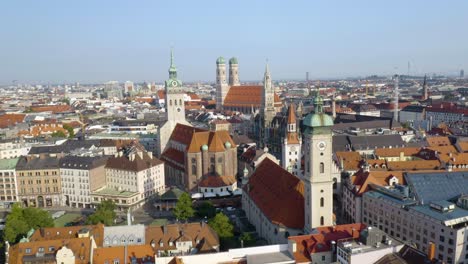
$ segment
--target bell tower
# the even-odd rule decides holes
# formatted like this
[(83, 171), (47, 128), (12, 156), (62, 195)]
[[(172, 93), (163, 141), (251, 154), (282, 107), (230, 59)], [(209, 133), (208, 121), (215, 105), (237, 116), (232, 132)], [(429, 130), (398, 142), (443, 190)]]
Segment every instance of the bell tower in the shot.
[(167, 121), (177, 123), (185, 122), (185, 113), (184, 92), (182, 88), (182, 83), (177, 77), (177, 69), (174, 63), (173, 51), (171, 50), (170, 64), (169, 73), (169, 79), (165, 81), (165, 91), (166, 95), (165, 100), (166, 109)]
[(238, 69), (238, 61), (236, 57), (234, 57), (229, 60), (229, 86), (238, 86), (240, 85)]
[(285, 136), (283, 140), (282, 153), (282, 163), (284, 169), (297, 176), (301, 176), (301, 139), (298, 134), (297, 129), (297, 125), (295, 109), (295, 104), (291, 103), (288, 109), (287, 121), (286, 130)]
[(305, 168), (303, 179), (304, 185), (304, 210), (305, 224), (304, 229), (307, 234), (314, 228), (321, 226), (326, 226), (333, 225), (333, 188), (332, 165), (332, 131), (333, 121), (332, 117), (323, 112), (323, 99), (317, 91), (314, 101), (314, 109), (315, 113), (311, 113), (306, 116), (303, 121), (305, 128), (303, 135), (305, 142), (304, 154)]
[(225, 61), (223, 57), (219, 57), (216, 62), (217, 69), (216, 70), (216, 106), (217, 110), (222, 110), (224, 102), (224, 100), (229, 90), (229, 88), (226, 79), (226, 66)]

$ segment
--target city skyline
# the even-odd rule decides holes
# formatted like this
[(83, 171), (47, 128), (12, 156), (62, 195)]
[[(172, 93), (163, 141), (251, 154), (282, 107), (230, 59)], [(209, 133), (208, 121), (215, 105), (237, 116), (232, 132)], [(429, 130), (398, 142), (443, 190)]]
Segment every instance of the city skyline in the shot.
[(411, 74), (439, 73), (456, 75), (462, 69), (467, 68), (468, 52), (468, 37), (462, 34), (468, 21), (463, 15), (468, 3), (454, 1), (452, 5), (431, 1), (394, 1), (390, 4), (374, 3), (370, 1), (354, 1), (350, 3), (340, 3), (295, 1), (286, 5), (281, 1), (240, 2), (235, 6), (224, 3), (194, 3), (181, 1), (176, 3), (152, 2), (146, 1), (131, 4), (111, 1), (70, 3), (50, 1), (38, 3), (30, 1), (27, 9), (22, 3), (14, 2), (1, 3), (1, 8), (5, 11), (0, 20), (6, 27), (0, 28), (0, 34), (6, 41), (0, 42), (0, 84), (10, 84), (14, 80), (21, 82), (61, 83), (66, 82), (96, 83), (112, 80), (141, 82), (146, 81), (161, 81), (167, 78), (170, 47), (174, 48), (176, 65), (179, 70), (181, 80), (190, 82), (215, 80), (215, 61), (218, 56), (238, 58), (240, 81), (261, 80), (266, 62), (268, 58), (273, 79), (305, 79), (305, 72), (310, 72), (310, 79), (339, 78), (373, 75), (407, 74), (409, 62)]

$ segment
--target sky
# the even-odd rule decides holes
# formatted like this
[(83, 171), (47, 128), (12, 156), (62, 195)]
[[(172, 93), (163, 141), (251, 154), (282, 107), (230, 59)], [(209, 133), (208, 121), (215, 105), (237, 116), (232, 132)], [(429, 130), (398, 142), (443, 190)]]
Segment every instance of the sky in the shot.
[(95, 83), (112, 80), (123, 81), (163, 81), (168, 75), (170, 50), (172, 46), (181, 81), (215, 81), (216, 57), (237, 57), (239, 62), (239, 74), (241, 81), (262, 79), (266, 61), (268, 61), (273, 79), (305, 79), (305, 72), (309, 72), (311, 79), (325, 78), (366, 76), (372, 74), (390, 75), (395, 73), (407, 74), (409, 61), (411, 74), (439, 73), (454, 74), (464, 67), (468, 71), (468, 0), (394, 0), (390, 1), (362, 0), (305, 0), (301, 1), (251, 0), (222, 1), (218, 0), (157, 1), (83, 0), (78, 1), (46, 0), (0, 1), (0, 83), (11, 84), (13, 80), (23, 83), (28, 82), (56, 83), (65, 82)]

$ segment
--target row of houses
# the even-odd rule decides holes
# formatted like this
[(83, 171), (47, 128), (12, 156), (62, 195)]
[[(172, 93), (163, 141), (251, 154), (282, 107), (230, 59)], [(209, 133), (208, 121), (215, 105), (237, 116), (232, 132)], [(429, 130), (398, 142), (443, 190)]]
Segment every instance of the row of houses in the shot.
[[(131, 207), (138, 207), (153, 194), (165, 192), (164, 163), (136, 144), (131, 144), (117, 151), (112, 155), (106, 155), (102, 152), (94, 152), (90, 155), (75, 155), (68, 153), (46, 153), (30, 154), (17, 158), (0, 160), (0, 204), (4, 207), (9, 207), (12, 203), (21, 202), (24, 206), (41, 207), (66, 206), (81, 208), (89, 208), (105, 199), (112, 199), (120, 209)], [(32, 153), (44, 151), (34, 150)]]

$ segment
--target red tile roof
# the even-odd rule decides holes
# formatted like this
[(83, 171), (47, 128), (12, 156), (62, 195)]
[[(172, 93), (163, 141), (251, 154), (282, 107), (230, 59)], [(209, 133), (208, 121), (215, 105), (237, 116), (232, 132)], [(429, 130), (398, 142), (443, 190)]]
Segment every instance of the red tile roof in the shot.
[(296, 251), (293, 253), (296, 263), (310, 262), (311, 260), (310, 255), (316, 253), (331, 251), (331, 242), (333, 241), (337, 242), (340, 240), (350, 238), (359, 238), (359, 233), (367, 227), (363, 224), (357, 222), (356, 224), (338, 225), (337, 226), (321, 227), (316, 228), (316, 233), (307, 235), (289, 237), (289, 241), (290, 239), (296, 243)]
[[(95, 248), (93, 258), (94, 263), (114, 263), (114, 260), (117, 259), (123, 264), (127, 263), (131, 263), (133, 257), (137, 258), (136, 259), (136, 264), (141, 264), (150, 262), (154, 263), (154, 256), (155, 256), (152, 246), (148, 245), (129, 245), (127, 248), (127, 254), (125, 254), (125, 246)], [(128, 258), (125, 260), (125, 256)]]
[(12, 126), (18, 123), (22, 123), (23, 122), (26, 115), (24, 114), (5, 114), (0, 116), (0, 128), (6, 128), (10, 126)]
[(244, 187), (244, 192), (246, 192), (259, 209), (266, 215), (271, 222), (275, 224), (297, 229), (303, 229), (304, 225), (304, 187), (302, 181), (297, 177), (285, 170), (280, 166), (266, 157), (259, 165), (248, 181), (248, 187)]
[(184, 145), (188, 146), (191, 142), (194, 133), (197, 132), (205, 131), (205, 130), (186, 125), (181, 124), (177, 124), (172, 133), (170, 139), (170, 141), (175, 141)]
[(198, 185), (200, 186), (198, 187), (211, 187), (215, 188), (228, 186), (232, 186), (236, 181), (235, 177), (233, 176), (223, 176), (211, 175), (207, 175), (202, 179)]
[[(263, 86), (231, 86), (225, 98), (224, 106), (235, 107), (261, 107), (262, 101)], [(275, 92), (274, 99), (275, 105), (281, 105), (281, 101), (278, 95)]]
[(41, 106), (32, 106), (31, 109), (32, 112), (47, 112), (58, 113), (71, 111), (73, 109), (68, 105), (43, 105)]
[(178, 150), (173, 148), (167, 148), (163, 153), (160, 158), (168, 165), (182, 171), (185, 171), (185, 156), (184, 152)]

